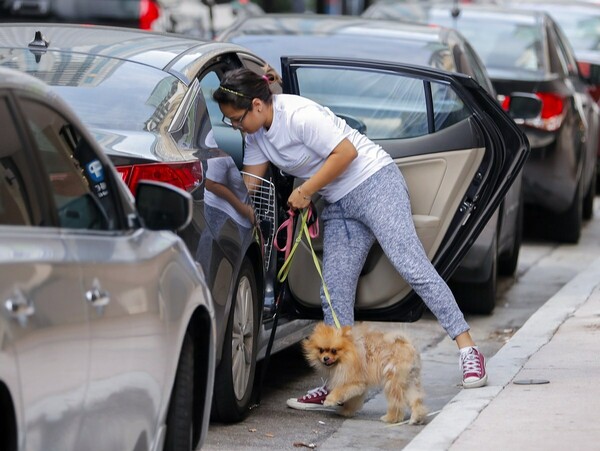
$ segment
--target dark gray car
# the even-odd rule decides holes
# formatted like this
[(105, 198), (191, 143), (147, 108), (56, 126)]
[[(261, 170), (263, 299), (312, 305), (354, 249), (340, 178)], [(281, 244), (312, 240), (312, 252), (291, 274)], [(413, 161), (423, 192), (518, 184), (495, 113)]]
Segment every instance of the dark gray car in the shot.
[[(531, 120), (521, 121), (520, 125), (527, 135), (532, 149), (531, 155), (524, 169), (523, 186), (526, 215), (533, 219), (528, 224), (536, 227), (540, 235), (562, 242), (575, 243), (579, 240), (583, 220), (592, 218), (596, 175), (596, 155), (598, 147), (599, 127), (598, 109), (587, 88), (588, 80), (580, 75), (573, 50), (556, 21), (542, 11), (533, 11), (490, 6), (462, 5), (458, 8), (452, 3), (421, 2), (420, 6), (424, 21), (455, 28), (468, 38), (485, 64), (502, 103), (508, 107), (513, 93), (528, 93), (537, 95), (542, 101), (540, 116)], [(366, 13), (371, 17), (383, 17), (374, 4)]]
[(172, 186), (156, 182), (139, 182), (136, 205), (111, 163), (67, 105), (41, 81), (16, 71), (0, 67), (0, 121), (3, 136), (0, 151), (0, 403), (0, 449), (8, 451), (27, 450), (189, 450), (205, 441), (209, 422), (215, 365), (216, 326), (211, 296), (203, 276), (182, 240), (169, 231), (183, 227), (191, 221), (191, 195)]
[[(504, 2), (512, 8), (543, 10), (549, 14), (559, 25), (572, 46), (579, 68), (579, 72), (589, 79), (589, 92), (600, 108), (600, 85), (599, 81), (600, 61), (600, 4), (591, 2), (567, 0), (528, 0), (524, 2)], [(600, 166), (600, 140), (598, 140), (597, 167), (597, 173)], [(600, 178), (596, 178), (596, 191), (600, 193)]]

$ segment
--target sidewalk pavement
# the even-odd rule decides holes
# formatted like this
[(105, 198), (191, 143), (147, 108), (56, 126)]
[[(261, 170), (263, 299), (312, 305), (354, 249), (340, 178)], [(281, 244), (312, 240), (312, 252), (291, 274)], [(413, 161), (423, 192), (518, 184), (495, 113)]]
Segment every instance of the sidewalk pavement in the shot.
[(484, 388), (463, 390), (451, 400), (433, 420), (403, 449), (407, 451), (431, 451), (508, 450), (547, 451), (571, 449), (586, 450), (600, 450), (600, 324), (600, 257), (567, 284), (538, 310), (519, 330), (486, 364), (489, 375), (488, 385)]

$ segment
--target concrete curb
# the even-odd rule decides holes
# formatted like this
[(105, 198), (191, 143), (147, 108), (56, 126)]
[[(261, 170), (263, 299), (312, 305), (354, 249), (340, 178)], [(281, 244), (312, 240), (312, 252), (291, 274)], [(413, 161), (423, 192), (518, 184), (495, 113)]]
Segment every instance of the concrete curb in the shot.
[(504, 388), (538, 350), (550, 341), (561, 324), (565, 321), (581, 306), (585, 303), (600, 284), (600, 258), (598, 258), (584, 271), (578, 274), (532, 315), (529, 319), (501, 349), (486, 364), (489, 375), (488, 386), (479, 389), (463, 390), (451, 400), (433, 420), (403, 449), (407, 451), (438, 450), (448, 450), (452, 444), (476, 419), (480, 413)]

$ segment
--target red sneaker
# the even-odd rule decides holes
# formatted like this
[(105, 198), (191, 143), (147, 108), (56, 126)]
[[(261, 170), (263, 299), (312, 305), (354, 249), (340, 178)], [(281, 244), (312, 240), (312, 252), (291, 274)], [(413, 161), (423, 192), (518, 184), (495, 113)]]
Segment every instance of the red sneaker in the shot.
[(317, 410), (334, 411), (334, 407), (327, 407), (323, 406), (323, 403), (329, 393), (329, 392), (325, 384), (321, 386), (308, 391), (306, 394), (301, 397), (288, 399), (286, 403), (288, 407), (300, 410)]
[(487, 381), (487, 375), (485, 367), (485, 360), (483, 355), (477, 348), (471, 347), (465, 352), (461, 352), (460, 360), (460, 364), (463, 374), (463, 388), (477, 388), (486, 385)]

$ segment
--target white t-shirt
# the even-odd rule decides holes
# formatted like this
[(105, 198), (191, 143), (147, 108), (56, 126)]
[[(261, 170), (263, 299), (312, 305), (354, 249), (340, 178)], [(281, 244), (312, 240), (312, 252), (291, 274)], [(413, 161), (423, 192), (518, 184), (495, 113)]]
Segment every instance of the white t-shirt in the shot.
[[(205, 174), (205, 178), (226, 186), (228, 189), (244, 203), (249, 203), (248, 193), (242, 177), (240, 175), (239, 170), (231, 157), (228, 155), (224, 157), (216, 157), (207, 159), (207, 168)], [(209, 190), (205, 190), (204, 197), (205, 203), (224, 212), (232, 218), (239, 224), (245, 227), (251, 227), (249, 219), (241, 214), (226, 200), (220, 197)]]
[(301, 96), (282, 94), (273, 95), (273, 121), (269, 131), (261, 127), (257, 132), (246, 135), (245, 142), (244, 165), (258, 165), (269, 161), (283, 171), (293, 176), (306, 180), (319, 170), (328, 156), (345, 137), (357, 148), (358, 155), (341, 175), (320, 190), (320, 194), (329, 202), (335, 202), (341, 198), (377, 171), (393, 161), (385, 150), (348, 125), (327, 108)]

